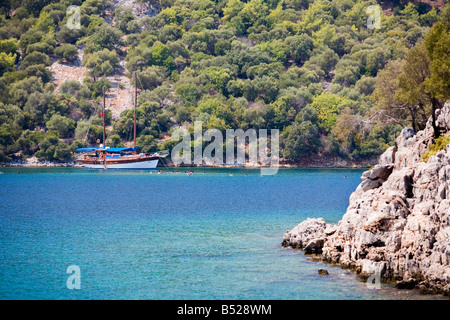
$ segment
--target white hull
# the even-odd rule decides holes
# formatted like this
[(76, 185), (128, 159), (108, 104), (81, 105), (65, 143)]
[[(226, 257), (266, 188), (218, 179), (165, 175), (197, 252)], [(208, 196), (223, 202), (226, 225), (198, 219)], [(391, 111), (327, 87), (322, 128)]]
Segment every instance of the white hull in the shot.
[[(142, 169), (140, 170), (147, 169), (154, 169), (156, 168), (158, 163), (158, 159), (154, 159), (156, 160), (151, 160), (147, 161), (137, 162), (118, 164), (106, 164), (106, 170), (107, 169)], [(103, 164), (83, 164), (84, 167), (91, 169), (104, 169), (105, 165)]]

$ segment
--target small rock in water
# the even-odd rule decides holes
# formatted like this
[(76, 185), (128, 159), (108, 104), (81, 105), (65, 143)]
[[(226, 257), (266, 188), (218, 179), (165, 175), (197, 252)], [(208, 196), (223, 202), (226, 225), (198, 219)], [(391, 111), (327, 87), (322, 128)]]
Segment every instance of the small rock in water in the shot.
[(319, 269), (318, 272), (319, 275), (329, 275), (328, 271), (325, 269)]

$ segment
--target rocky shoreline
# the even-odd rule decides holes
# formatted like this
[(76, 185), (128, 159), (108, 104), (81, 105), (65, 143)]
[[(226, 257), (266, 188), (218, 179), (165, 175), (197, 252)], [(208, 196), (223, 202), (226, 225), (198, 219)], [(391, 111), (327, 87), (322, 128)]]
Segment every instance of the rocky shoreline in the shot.
[(38, 160), (35, 156), (29, 158), (24, 161), (16, 162), (0, 162), (0, 166), (3, 167), (82, 167), (74, 161), (64, 162), (60, 162), (42, 161)]
[[(429, 158), (428, 162), (422, 161), (422, 156), (434, 142), (432, 122), (431, 117), (425, 129), (416, 133), (410, 128), (405, 128), (396, 140), (396, 146), (388, 148), (380, 157), (377, 165), (362, 174), (362, 182), (350, 197), (347, 211), (337, 225), (329, 225), (322, 218), (305, 220), (284, 235), (282, 245), (304, 250), (306, 254), (317, 254), (324, 261), (352, 269), (359, 275), (366, 278), (378, 273), (383, 281), (396, 283), (397, 288), (418, 289), (421, 293), (442, 294), (450, 297), (450, 145)], [(444, 107), (436, 112), (437, 124), (441, 135), (450, 135), (450, 103), (447, 102)]]
[[(299, 168), (322, 169), (334, 168), (338, 169), (360, 169), (372, 167), (377, 161), (373, 159), (369, 159), (361, 161), (348, 160), (337, 157), (320, 157), (315, 159), (312, 158), (304, 159), (300, 162), (294, 162), (288, 161), (279, 163), (279, 168)], [(74, 161), (64, 162), (39, 161), (36, 157), (32, 157), (23, 161), (9, 162), (0, 162), (0, 167), (83, 167)], [(183, 167), (214, 168), (235, 168), (258, 169), (262, 166), (256, 166), (224, 165), (174, 165), (171, 161), (166, 159), (165, 166), (168, 167), (179, 168)]]

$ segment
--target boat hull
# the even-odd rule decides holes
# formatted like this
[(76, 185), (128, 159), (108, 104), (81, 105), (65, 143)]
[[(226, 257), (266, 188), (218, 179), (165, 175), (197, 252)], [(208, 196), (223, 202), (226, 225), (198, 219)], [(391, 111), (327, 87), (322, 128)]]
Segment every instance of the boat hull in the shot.
[(107, 160), (106, 163), (102, 161), (92, 161), (82, 160), (78, 161), (86, 168), (93, 169), (108, 169), (139, 169), (141, 170), (156, 169), (159, 159), (154, 157), (149, 159), (137, 161), (131, 160), (126, 161), (114, 160), (111, 161)]

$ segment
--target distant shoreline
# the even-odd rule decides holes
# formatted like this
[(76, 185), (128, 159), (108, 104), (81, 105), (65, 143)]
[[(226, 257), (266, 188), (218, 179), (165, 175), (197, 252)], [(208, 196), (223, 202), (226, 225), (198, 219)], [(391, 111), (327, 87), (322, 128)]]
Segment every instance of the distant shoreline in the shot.
[[(5, 168), (85, 168), (81, 165), (72, 163), (41, 163), (37, 164), (11, 163), (0, 163), (0, 167)], [(278, 168), (281, 169), (301, 169), (305, 168), (316, 169), (360, 169), (369, 168), (369, 165), (361, 165), (339, 166), (325, 166), (303, 165), (292, 165), (280, 164)], [(223, 169), (227, 168), (234, 169), (253, 169), (270, 168), (266, 166), (243, 166), (233, 165), (211, 166), (201, 166), (195, 165), (187, 166), (185, 165), (181, 166), (169, 165), (164, 166), (158, 166), (159, 169), (164, 168), (181, 168), (216, 169)]]
[[(354, 168), (370, 168), (378, 162), (378, 157), (373, 157), (369, 159), (361, 160), (356, 160), (344, 159), (339, 157), (314, 155), (304, 157), (299, 161), (290, 161), (280, 160), (279, 168), (341, 168), (345, 168), (349, 169)], [(19, 162), (0, 162), (0, 167), (84, 167), (75, 161), (62, 162), (40, 161), (35, 158), (31, 158), (27, 160)], [(177, 168), (231, 168), (254, 169), (266, 168), (269, 166), (233, 165), (183, 165), (175, 165), (168, 159), (166, 159), (158, 165), (158, 167)]]
[(0, 162), (0, 167), (14, 168), (15, 167), (28, 167), (32, 168), (43, 167), (81, 167), (83, 166), (76, 164), (78, 163), (71, 161), (73, 162), (35, 162), (31, 164), (30, 163), (22, 162)]

